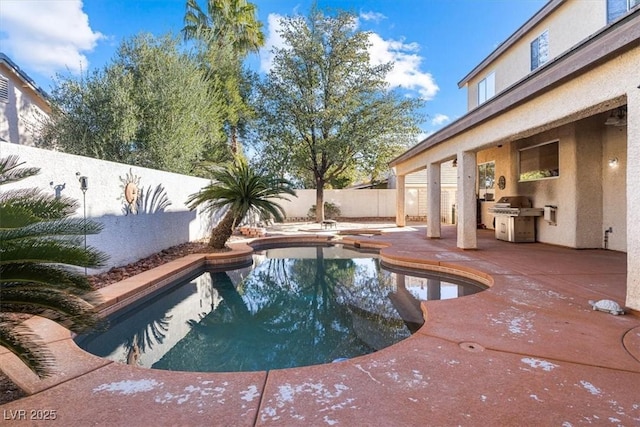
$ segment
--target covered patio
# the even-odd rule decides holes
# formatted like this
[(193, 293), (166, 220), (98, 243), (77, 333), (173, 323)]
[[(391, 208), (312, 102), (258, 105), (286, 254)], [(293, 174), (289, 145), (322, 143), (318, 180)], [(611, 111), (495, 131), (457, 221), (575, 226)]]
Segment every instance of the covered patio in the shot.
[[(397, 176), (397, 225), (405, 225), (405, 177), (410, 173), (427, 168), (428, 225), (426, 236), (434, 240), (442, 237), (440, 220), (441, 164), (455, 160), (457, 167), (457, 227), (456, 246), (461, 249), (478, 249), (478, 165), (489, 160), (495, 161), (496, 181), (500, 175), (503, 185), (495, 190), (495, 199), (505, 196), (527, 196), (536, 208), (553, 207), (558, 221), (536, 220), (537, 241), (577, 249), (602, 248), (612, 229), (616, 239), (613, 249), (627, 253), (627, 268), (625, 305), (640, 311), (640, 231), (636, 225), (640, 222), (640, 112), (640, 90), (637, 69), (640, 58), (640, 10), (608, 26), (525, 77), (395, 159), (391, 164)], [(527, 179), (523, 169), (522, 154), (542, 146), (554, 146), (555, 166), (541, 179)], [(616, 118), (614, 127), (610, 118)]]

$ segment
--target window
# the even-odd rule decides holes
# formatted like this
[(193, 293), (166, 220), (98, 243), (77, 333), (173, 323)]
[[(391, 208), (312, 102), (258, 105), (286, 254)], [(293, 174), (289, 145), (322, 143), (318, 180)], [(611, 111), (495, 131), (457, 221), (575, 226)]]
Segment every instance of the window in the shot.
[(478, 165), (478, 194), (479, 198), (485, 200), (490, 201), (494, 199), (494, 195), (495, 169), (495, 161), (483, 163)]
[(537, 38), (531, 42), (531, 72), (542, 65), (548, 61), (548, 56), (549, 40), (548, 42), (549, 33), (547, 29)]
[(478, 105), (483, 103), (495, 95), (495, 72), (492, 72), (484, 79), (478, 83)]
[(0, 102), (4, 102), (8, 104), (9, 100), (8, 79), (4, 78), (5, 77), (0, 76)]
[(630, 10), (640, 5), (640, 0), (607, 0), (607, 23), (610, 23), (624, 15)]
[(520, 181), (530, 181), (548, 178), (559, 177), (559, 141), (554, 141), (519, 150), (519, 169), (520, 173), (519, 178)]

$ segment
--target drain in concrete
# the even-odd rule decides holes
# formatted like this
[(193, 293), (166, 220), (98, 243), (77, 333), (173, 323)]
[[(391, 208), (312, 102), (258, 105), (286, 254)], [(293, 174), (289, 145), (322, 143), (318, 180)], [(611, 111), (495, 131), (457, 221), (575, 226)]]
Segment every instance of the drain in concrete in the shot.
[(485, 350), (486, 349), (482, 346), (476, 343), (470, 342), (464, 342), (459, 344), (460, 347), (465, 350), (472, 352), (480, 352)]

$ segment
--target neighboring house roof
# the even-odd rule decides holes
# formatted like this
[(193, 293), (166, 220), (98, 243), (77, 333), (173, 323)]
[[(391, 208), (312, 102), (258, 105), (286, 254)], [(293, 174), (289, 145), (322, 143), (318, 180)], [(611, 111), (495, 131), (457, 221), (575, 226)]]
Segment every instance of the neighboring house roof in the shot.
[[(563, 83), (579, 75), (621, 53), (631, 49), (640, 47), (640, 8), (622, 18), (604, 27), (598, 32), (552, 60), (546, 63), (481, 105), (437, 132), (431, 135), (390, 162), (392, 167), (403, 162), (424, 151), (474, 127)], [(611, 105), (607, 108), (615, 108), (619, 105)], [(538, 13), (536, 18), (541, 19)], [(620, 106), (624, 103), (621, 99)], [(552, 1), (548, 6), (556, 2)]]
[(29, 88), (32, 90), (48, 104), (48, 94), (37, 85), (34, 80), (30, 77), (16, 64), (5, 54), (0, 52), (0, 64), (4, 64), (8, 68)]
[(563, 3), (567, 0), (551, 0), (501, 44), (458, 83), (458, 87), (460, 88), (464, 87), (467, 83), (475, 77), (493, 61), (500, 56), (549, 15)]

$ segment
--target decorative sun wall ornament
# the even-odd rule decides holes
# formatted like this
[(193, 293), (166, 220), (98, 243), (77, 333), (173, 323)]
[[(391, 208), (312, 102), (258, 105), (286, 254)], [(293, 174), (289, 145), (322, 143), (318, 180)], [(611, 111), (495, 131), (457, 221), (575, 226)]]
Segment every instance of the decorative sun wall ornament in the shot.
[(140, 177), (133, 174), (131, 169), (124, 178), (121, 175), (120, 179), (122, 183), (123, 195), (125, 203), (125, 207), (124, 209), (127, 215), (130, 213), (134, 214), (134, 215), (138, 213), (139, 186), (140, 182)]
[(504, 176), (500, 176), (498, 181), (498, 185), (499, 189), (504, 190), (506, 186), (506, 180)]

